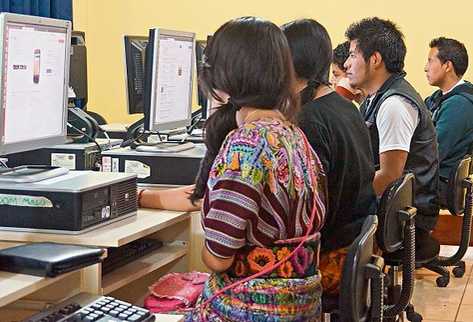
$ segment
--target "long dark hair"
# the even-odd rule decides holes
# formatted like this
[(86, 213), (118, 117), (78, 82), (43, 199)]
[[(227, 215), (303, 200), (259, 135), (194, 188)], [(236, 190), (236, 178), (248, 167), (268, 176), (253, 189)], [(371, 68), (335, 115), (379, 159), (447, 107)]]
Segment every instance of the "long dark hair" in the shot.
[(196, 186), (190, 198), (193, 203), (204, 196), (210, 169), (220, 148), (228, 133), (237, 127), (236, 120), (236, 111), (241, 107), (252, 107), (262, 109), (279, 109), (288, 120), (294, 120), (298, 112), (299, 102), (295, 90), (295, 75), (289, 46), (286, 38), (278, 26), (269, 21), (254, 17), (243, 17), (228, 21), (218, 29), (205, 49), (199, 80), (202, 90), (219, 101), (224, 101), (216, 92), (221, 91), (231, 96), (229, 102), (217, 108), (215, 112), (208, 118), (205, 125), (207, 153), (202, 161), (196, 181)]
[(329, 79), (330, 65), (332, 61), (332, 46), (329, 34), (323, 25), (312, 19), (301, 19), (283, 25), (282, 28), (288, 40), (292, 55), (295, 71), (299, 79), (307, 80), (308, 84), (301, 93), (301, 104), (303, 105), (312, 100), (314, 96), (314, 90), (321, 85), (329, 85)]

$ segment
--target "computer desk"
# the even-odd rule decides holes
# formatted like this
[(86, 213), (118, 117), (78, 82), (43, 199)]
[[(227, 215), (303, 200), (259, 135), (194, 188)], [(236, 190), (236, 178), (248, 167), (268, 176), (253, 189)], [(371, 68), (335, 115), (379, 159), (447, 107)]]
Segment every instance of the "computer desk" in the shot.
[[(191, 217), (190, 213), (148, 209), (139, 209), (136, 217), (125, 219), (80, 235), (49, 234), (41, 233), (0, 231), (0, 245), (4, 248), (28, 242), (42, 242), (47, 241), (83, 245), (107, 247), (118, 247), (143, 237), (159, 239), (164, 242), (164, 246), (148, 254), (107, 274), (102, 276), (101, 263), (87, 267), (74, 274), (67, 274), (55, 280), (37, 278), (25, 275), (20, 279), (21, 283), (7, 273), (5, 282), (12, 289), (10, 297), (3, 292), (5, 288), (0, 282), (0, 298), (4, 298), (0, 305), (5, 305), (27, 296), (27, 300), (15, 306), (17, 312), (13, 315), (17, 321), (16, 315), (30, 313), (25, 316), (30, 316), (44, 308), (45, 303), (59, 303), (81, 292), (102, 295), (109, 295), (137, 305), (141, 306), (151, 284), (165, 274), (172, 272), (190, 272), (189, 253), (191, 238)], [(175, 315), (158, 321), (169, 322), (179, 321)], [(34, 292), (39, 288), (43, 289), (38, 294)]]
[[(42, 308), (49, 304), (51, 300), (46, 300), (42, 302), (21, 299), (29, 296), (36, 297), (41, 293), (48, 293), (55, 292), (64, 287), (66, 282), (70, 287), (69, 280), (80, 273), (84, 269), (64, 274), (54, 278), (40, 277), (28, 275), (4, 272), (0, 272), (0, 287), (1, 291), (0, 300), (0, 316), (2, 322), (13, 321), (17, 321), (21, 319), (25, 319), (37, 313)], [(184, 315), (176, 315), (156, 314), (156, 322), (179, 322), (184, 320)], [(80, 284), (75, 284), (73, 289), (70, 290), (71, 294), (80, 292)]]

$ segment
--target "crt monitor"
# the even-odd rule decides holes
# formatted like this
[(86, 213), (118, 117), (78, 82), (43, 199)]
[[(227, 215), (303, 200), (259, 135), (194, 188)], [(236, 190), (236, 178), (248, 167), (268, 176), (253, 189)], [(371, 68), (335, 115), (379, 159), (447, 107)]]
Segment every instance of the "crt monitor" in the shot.
[(166, 30), (159, 28), (150, 30), (147, 49), (145, 68), (145, 118), (144, 125), (146, 130), (158, 132), (189, 126), (191, 124), (192, 112), (192, 89), (194, 58), (195, 34), (190, 32)]
[(0, 155), (27, 151), (63, 143), (66, 141), (67, 108), (68, 94), (71, 25), (69, 21), (7, 13), (1, 13), (0, 18), (0, 64), (1, 68), (0, 85)]
[(144, 69), (146, 53), (146, 48), (148, 41), (148, 37), (142, 36), (136, 36), (124, 35), (124, 42), (125, 64), (125, 73), (127, 100), (127, 109), (129, 114), (138, 114), (144, 112)]

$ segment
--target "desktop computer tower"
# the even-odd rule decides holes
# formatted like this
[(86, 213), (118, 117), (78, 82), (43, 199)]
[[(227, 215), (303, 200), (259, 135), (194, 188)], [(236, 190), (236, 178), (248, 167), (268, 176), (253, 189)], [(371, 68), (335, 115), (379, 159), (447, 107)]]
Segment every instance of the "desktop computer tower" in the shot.
[(0, 230), (27, 231), (37, 232), (77, 234), (135, 215), (137, 211), (137, 188), (135, 175), (120, 173), (107, 173), (88, 171), (71, 171), (64, 175), (32, 183), (8, 183), (0, 182)]
[(136, 174), (138, 178), (138, 183), (145, 184), (176, 185), (189, 185), (194, 183), (200, 166), (200, 163), (204, 156), (206, 151), (204, 144), (196, 144), (194, 148), (184, 151), (172, 153), (139, 152), (128, 148), (124, 148), (105, 151), (102, 154), (102, 171), (109, 172), (123, 172)]
[[(9, 168), (23, 165), (48, 165), (64, 167), (70, 170), (100, 170), (101, 155), (97, 145), (94, 143), (72, 143), (70, 144), (63, 144), (41, 149), (7, 155), (5, 157), (8, 161)], [(103, 152), (111, 147), (119, 147), (122, 141), (118, 139), (111, 139), (110, 142), (105, 139), (96, 139)]]

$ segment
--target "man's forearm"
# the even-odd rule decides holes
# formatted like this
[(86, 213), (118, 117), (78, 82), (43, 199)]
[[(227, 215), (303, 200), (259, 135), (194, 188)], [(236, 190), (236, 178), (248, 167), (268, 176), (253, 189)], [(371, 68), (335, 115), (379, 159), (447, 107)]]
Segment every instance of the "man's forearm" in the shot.
[(377, 196), (381, 196), (384, 192), (388, 185), (390, 184), (400, 177), (388, 172), (380, 170), (376, 171), (375, 176), (373, 182), (373, 187), (375, 192)]

